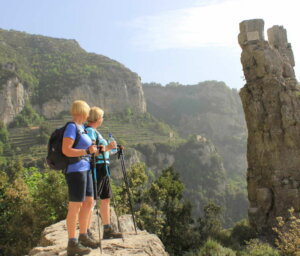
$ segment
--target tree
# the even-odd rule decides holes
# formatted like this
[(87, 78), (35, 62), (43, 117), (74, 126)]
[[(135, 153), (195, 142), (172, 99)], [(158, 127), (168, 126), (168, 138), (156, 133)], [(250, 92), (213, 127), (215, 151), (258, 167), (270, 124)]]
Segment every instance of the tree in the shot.
[[(152, 182), (150, 186), (147, 186), (148, 177), (144, 164), (139, 163), (132, 168), (128, 173), (128, 177), (138, 224), (139, 228), (145, 229), (150, 232), (158, 235), (166, 247), (167, 251), (172, 255), (182, 255), (183, 252), (195, 247), (198, 243), (198, 233), (193, 224), (193, 220), (191, 216), (191, 203), (183, 201), (183, 192), (185, 187), (179, 178), (179, 175), (173, 171), (172, 167), (163, 170), (161, 175)], [(114, 194), (116, 191), (119, 205), (118, 208), (123, 208), (129, 214), (129, 207), (121, 205), (122, 202), (128, 202), (128, 198), (125, 192), (125, 185), (119, 190), (114, 188)]]
[(63, 173), (51, 170), (47, 170), (42, 173), (36, 168), (33, 167), (26, 170), (26, 182), (30, 190), (33, 200), (33, 206), (36, 213), (36, 218), (39, 224), (40, 228), (37, 232), (40, 232), (43, 228), (52, 224), (65, 218), (67, 211), (68, 198), (66, 182)]
[(201, 238), (201, 241), (205, 241), (209, 238), (213, 238), (217, 236), (221, 231), (222, 227), (222, 208), (216, 204), (212, 202), (211, 202), (204, 207), (204, 216), (200, 218), (199, 219), (199, 230)]
[(1, 211), (0, 220), (0, 255), (24, 255), (31, 248), (33, 243), (37, 242), (34, 231), (37, 225), (34, 215), (34, 210), (32, 206), (32, 199), (30, 195), (29, 190), (22, 176), (23, 167), (21, 161), (12, 161), (10, 165), (12, 171), (9, 175), (4, 171), (0, 171), (0, 213)]
[(65, 181), (63, 174), (55, 171), (48, 170), (42, 173), (36, 167), (24, 168), (21, 159), (10, 160), (8, 165), (4, 167), (0, 172), (0, 256), (9, 255), (13, 255), (17, 256), (27, 254), (28, 250), (36, 245), (40, 238), (41, 231), (47, 226), (55, 222), (65, 218), (67, 205), (67, 191)]
[[(180, 180), (178, 174), (173, 171), (171, 167), (162, 171), (162, 175), (156, 179), (152, 184), (149, 191), (149, 203), (156, 210), (153, 219), (154, 219), (153, 224), (163, 223), (162, 228), (158, 234), (165, 246), (168, 252), (174, 255), (182, 255), (183, 252), (195, 247), (198, 241), (198, 234), (194, 228), (193, 221), (191, 214), (191, 204), (182, 200), (184, 188), (185, 188), (183, 184)], [(149, 230), (153, 229), (150, 225)]]

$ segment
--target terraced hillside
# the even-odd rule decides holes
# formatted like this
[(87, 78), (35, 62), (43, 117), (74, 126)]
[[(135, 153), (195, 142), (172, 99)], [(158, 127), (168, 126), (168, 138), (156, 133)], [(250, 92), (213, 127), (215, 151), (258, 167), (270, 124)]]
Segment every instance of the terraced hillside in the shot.
[[(167, 125), (160, 122), (148, 115), (142, 115), (138, 117), (127, 118), (105, 117), (104, 125), (100, 127), (99, 131), (104, 137), (108, 138), (108, 134), (110, 131), (118, 142), (130, 147), (135, 144), (140, 143), (164, 142), (169, 143), (175, 142), (178, 138), (175, 132)], [(20, 156), (28, 162), (45, 159), (47, 147), (46, 143), (41, 143), (40, 132), (40, 127), (25, 127), (23, 128), (13, 128), (9, 129), (10, 136), (9, 137), (9, 142), (11, 145), (11, 149), (3, 151), (5, 156), (14, 155)], [(44, 126), (46, 125), (49, 131), (54, 131), (57, 127), (61, 127), (67, 122), (71, 120), (71, 116), (65, 116), (60, 119), (46, 120)]]

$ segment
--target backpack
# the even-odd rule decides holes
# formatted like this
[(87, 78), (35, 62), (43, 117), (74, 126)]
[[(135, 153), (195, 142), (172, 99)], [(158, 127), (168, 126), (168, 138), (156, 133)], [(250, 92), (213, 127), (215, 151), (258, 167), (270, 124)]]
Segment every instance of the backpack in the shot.
[[(62, 144), (64, 132), (66, 128), (69, 123), (75, 123), (73, 122), (68, 122), (62, 127), (56, 129), (51, 135), (48, 142), (48, 151), (46, 160), (48, 165), (51, 169), (65, 171), (68, 165), (69, 164), (78, 162), (83, 158), (79, 157), (69, 157), (65, 156), (62, 152)], [(80, 138), (80, 134), (81, 134), (76, 124), (77, 131), (76, 132), (76, 137), (73, 145), (73, 149), (77, 145)]]

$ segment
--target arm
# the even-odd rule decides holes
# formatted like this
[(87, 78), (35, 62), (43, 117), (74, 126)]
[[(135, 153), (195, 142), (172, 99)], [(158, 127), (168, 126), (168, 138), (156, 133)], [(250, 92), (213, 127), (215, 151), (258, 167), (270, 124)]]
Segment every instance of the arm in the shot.
[[(72, 148), (73, 144), (74, 144), (74, 140), (73, 139), (68, 137), (64, 137), (63, 140), (62, 146), (62, 150), (63, 154), (69, 157), (77, 157), (87, 155), (87, 150), (83, 149), (78, 149)], [(93, 153), (93, 145), (89, 147), (90, 153)]]
[(111, 149), (117, 148), (117, 144), (116, 141), (113, 141), (109, 143), (110, 144), (105, 147), (105, 152), (108, 151), (113, 150)]
[(75, 124), (74, 123), (70, 123), (66, 128), (64, 134), (62, 146), (62, 150), (63, 154), (69, 157), (77, 157), (86, 155), (89, 153), (93, 153), (96, 152), (96, 146), (93, 146), (93, 145), (88, 148), (89, 152), (85, 149), (77, 149), (73, 148), (74, 140), (75, 142), (77, 132), (77, 128)]

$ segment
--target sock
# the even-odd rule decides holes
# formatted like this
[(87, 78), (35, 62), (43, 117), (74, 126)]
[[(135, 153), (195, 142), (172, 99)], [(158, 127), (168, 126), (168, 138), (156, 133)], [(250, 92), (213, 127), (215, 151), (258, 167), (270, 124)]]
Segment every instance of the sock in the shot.
[(111, 224), (107, 224), (103, 226), (105, 228), (103, 229), (108, 229), (112, 227)]
[(77, 238), (70, 238), (69, 241), (70, 242), (74, 241), (75, 242), (79, 241), (78, 240)]

